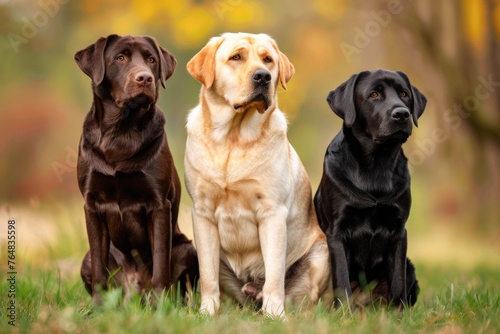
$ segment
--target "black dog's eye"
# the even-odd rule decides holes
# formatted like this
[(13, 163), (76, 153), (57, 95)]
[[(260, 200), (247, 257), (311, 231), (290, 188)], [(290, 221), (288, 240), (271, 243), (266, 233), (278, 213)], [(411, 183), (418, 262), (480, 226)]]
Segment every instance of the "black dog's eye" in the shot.
[(151, 63), (155, 63), (156, 61), (154, 57), (150, 56), (148, 59), (148, 62)]
[(237, 54), (233, 56), (229, 59), (232, 60), (240, 60), (241, 58), (240, 54)]
[(264, 58), (264, 61), (268, 63), (272, 62), (272, 58), (268, 56)]
[(403, 91), (401, 94), (401, 97), (407, 97), (408, 94), (407, 93)]
[(379, 96), (377, 92), (372, 92), (370, 95), (370, 97), (375, 98)]
[(124, 61), (125, 59), (126, 58), (122, 55), (120, 55), (116, 57), (116, 60), (120, 62)]

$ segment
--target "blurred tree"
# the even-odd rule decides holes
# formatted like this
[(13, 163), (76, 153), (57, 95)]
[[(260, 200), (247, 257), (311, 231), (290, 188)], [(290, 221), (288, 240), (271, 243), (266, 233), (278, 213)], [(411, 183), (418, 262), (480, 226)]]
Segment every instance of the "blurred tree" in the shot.
[[(267, 33), (276, 39), (280, 48), (294, 64), (297, 71), (286, 92), (279, 88), (279, 105), (290, 121), (289, 138), (308, 170), (314, 191), (319, 182), (325, 148), (341, 127), (341, 120), (332, 113), (325, 100), (328, 93), (355, 72), (380, 67), (407, 72), (412, 82), (429, 97), (428, 108), (405, 150), (414, 167), (413, 184), (416, 210), (411, 212), (420, 227), (435, 222), (457, 224), (499, 233), (498, 222), (500, 190), (500, 86), (495, 86), (500, 80), (499, 56), (500, 0), (415, 1), (405, 0), (381, 0), (368, 2), (359, 0), (290, 0), (285, 3), (260, 0), (162, 0), (145, 2), (138, 0), (90, 0), (72, 1), (50, 0), (0, 0), (0, 99), (7, 102), (0, 104), (0, 164), (1, 200), (25, 201), (27, 197), (78, 196), (74, 172), (64, 173), (62, 182), (52, 166), (73, 167), (67, 160), (68, 148), (76, 150), (82, 121), (91, 104), (90, 81), (75, 65), (72, 57), (76, 51), (111, 33), (153, 36), (176, 56), (179, 66), (158, 101), (166, 116), (169, 142), (181, 176), (186, 135), (184, 125), (188, 110), (196, 105), (200, 86), (185, 70), (186, 63), (211, 37), (227, 31), (236, 32)], [(24, 25), (40, 18), (44, 12), (49, 19), (40, 21), (33, 36), (23, 36)], [(28, 39), (15, 51), (8, 37), (11, 32)], [(440, 130), (445, 132), (446, 140), (434, 140), (434, 135)], [(356, 47), (351, 55), (346, 57), (346, 44)], [(489, 91), (482, 83), (485, 79), (494, 82)], [(467, 116), (467, 107), (474, 111)], [(53, 10), (47, 15), (47, 6)]]
[[(419, 52), (424, 58), (425, 65), (419, 68), (425, 73), (431, 71), (439, 77), (438, 82), (429, 82), (427, 89), (434, 88), (431, 98), (445, 108), (429, 105), (432, 110), (438, 114), (436, 127), (443, 129), (452, 128), (450, 139), (442, 147), (448, 147), (448, 151), (438, 150), (448, 156), (445, 161), (450, 167), (447, 172), (449, 180), (466, 186), (451, 186), (460, 192), (447, 198), (456, 198), (458, 207), (455, 211), (455, 218), (473, 229), (481, 226), (483, 231), (498, 230), (498, 200), (500, 192), (499, 172), (500, 146), (500, 2), (493, 0), (463, 0), (446, 2), (430, 1), (425, 3), (419, 2), (416, 7), (395, 19), (405, 36), (409, 36)], [(458, 168), (471, 155), (470, 163), (472, 172)], [(402, 51), (406, 59), (411, 61), (415, 49)], [(458, 219), (461, 214), (472, 219)], [(387, 44), (394, 47), (394, 42), (387, 40)], [(463, 143), (458, 137), (465, 138), (467, 143)]]
[[(475, 110), (463, 119), (483, 147), (484, 141), (490, 140), (494, 142), (494, 147), (500, 150), (500, 93), (500, 45), (499, 41), (500, 29), (495, 29), (494, 21), (500, 7), (500, 2), (492, 0), (467, 0), (465, 1), (453, 1), (444, 8), (443, 3), (439, 2), (429, 2), (431, 17), (427, 17), (417, 11), (411, 11), (407, 20), (398, 20), (399, 24), (412, 34), (429, 62), (442, 74), (448, 88), (448, 99), (451, 104), (463, 105), (468, 102), (472, 105), (465, 106)], [(489, 90), (497, 91), (497, 94), (488, 94), (488, 98), (475, 97), (485, 103), (474, 104), (472, 99), (467, 101), (467, 95), (477, 94), (478, 78), (480, 74), (491, 83)], [(458, 34), (450, 35), (443, 35), (438, 33), (449, 20), (443, 19), (444, 9), (454, 12)], [(441, 46), (446, 43), (443, 39), (454, 39), (453, 43), (456, 51), (450, 55), (445, 53)]]

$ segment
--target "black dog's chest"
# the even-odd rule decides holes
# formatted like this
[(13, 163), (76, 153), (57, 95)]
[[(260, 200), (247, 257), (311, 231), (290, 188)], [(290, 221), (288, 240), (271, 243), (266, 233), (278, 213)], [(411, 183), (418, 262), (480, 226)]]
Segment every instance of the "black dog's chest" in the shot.
[(395, 240), (400, 237), (405, 225), (405, 219), (402, 210), (395, 205), (385, 205), (379, 204), (373, 207), (362, 209), (356, 208), (352, 208), (350, 215), (352, 217), (346, 227), (347, 233), (346, 239), (352, 262), (359, 269), (368, 270), (367, 266), (372, 268), (383, 262)]
[(349, 232), (348, 234), (352, 236), (358, 232), (363, 231), (366, 233), (370, 232), (372, 234), (376, 231), (383, 230), (388, 233), (399, 232), (405, 225), (405, 220), (404, 210), (395, 204), (392, 205), (378, 204), (368, 208), (349, 207), (345, 214), (351, 218), (346, 223), (345, 229)]

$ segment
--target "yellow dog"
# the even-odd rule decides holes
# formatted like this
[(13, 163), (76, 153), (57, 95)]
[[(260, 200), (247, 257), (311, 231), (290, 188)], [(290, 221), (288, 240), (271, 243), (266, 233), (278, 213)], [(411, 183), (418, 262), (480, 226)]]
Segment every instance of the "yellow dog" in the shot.
[(283, 317), (285, 298), (296, 305), (306, 300), (315, 305), (321, 297), (331, 300), (330, 263), (326, 239), (318, 224), (313, 204), (309, 178), (297, 154), (287, 139), (287, 121), (277, 105), (278, 82), (284, 89), (294, 73), (294, 66), (278, 48), (274, 40), (265, 34), (226, 33), (219, 37), (214, 37), (187, 65), (189, 73), (203, 84), (198, 105), (190, 112), (187, 122), (188, 135), (184, 165), (186, 186), (194, 204), (192, 211), (195, 241), (199, 256), (201, 293), (201, 312), (214, 314), (220, 305), (220, 288), (243, 304), (248, 299), (262, 301), (262, 307), (268, 316)]

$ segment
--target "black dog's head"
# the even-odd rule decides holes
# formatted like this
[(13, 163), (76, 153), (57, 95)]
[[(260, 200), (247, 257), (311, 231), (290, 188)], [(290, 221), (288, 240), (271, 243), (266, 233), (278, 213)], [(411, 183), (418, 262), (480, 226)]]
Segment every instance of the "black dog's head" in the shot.
[(177, 63), (173, 55), (163, 48), (151, 37), (109, 35), (108, 37), (98, 39), (97, 42), (76, 53), (74, 57), (80, 69), (92, 79), (94, 90), (102, 98), (112, 98), (119, 108), (128, 107), (134, 109), (139, 106), (143, 107), (156, 103), (158, 96), (159, 80), (164, 88), (165, 82), (173, 73)]
[(344, 125), (349, 128), (353, 128), (357, 132), (365, 135), (377, 143), (383, 143), (389, 139), (393, 139), (403, 142), (412, 134), (412, 121), (418, 127), (418, 118), (422, 115), (427, 101), (425, 97), (418, 89), (411, 85), (409, 79), (404, 73), (379, 69), (371, 71), (366, 71), (353, 75), (336, 89), (329, 93), (327, 100), (331, 109), (344, 120)]

